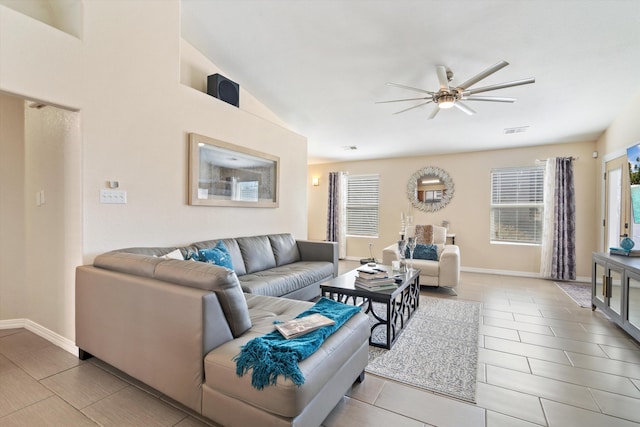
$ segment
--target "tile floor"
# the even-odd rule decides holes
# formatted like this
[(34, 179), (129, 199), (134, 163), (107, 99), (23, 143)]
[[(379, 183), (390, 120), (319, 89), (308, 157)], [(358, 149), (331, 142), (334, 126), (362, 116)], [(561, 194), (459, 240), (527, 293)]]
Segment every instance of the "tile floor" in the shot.
[[(475, 405), (440, 396), (368, 374), (364, 382), (353, 387), (324, 422), (325, 427), (428, 426), (456, 427), (611, 426), (640, 426), (640, 346), (599, 312), (579, 307), (551, 282), (537, 279), (470, 273), (463, 273), (456, 297), (443, 290), (422, 290), (428, 296), (480, 301), (483, 305), (480, 329), (478, 379)], [(206, 421), (158, 393), (95, 358), (83, 362), (26, 329), (0, 330), (0, 426), (62, 425), (67, 426), (203, 426)], [(352, 263), (343, 263), (342, 269), (354, 268)]]

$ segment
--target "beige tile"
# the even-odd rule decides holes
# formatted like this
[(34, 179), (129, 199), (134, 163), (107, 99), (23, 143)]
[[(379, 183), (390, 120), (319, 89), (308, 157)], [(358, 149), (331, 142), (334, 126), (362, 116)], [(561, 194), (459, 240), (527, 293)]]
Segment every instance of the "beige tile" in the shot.
[(423, 423), (387, 410), (373, 406), (368, 405), (355, 399), (344, 397), (338, 404), (324, 421), (322, 425), (326, 427), (340, 427), (344, 426), (355, 427), (385, 427), (389, 426), (408, 427), (423, 427)]
[(581, 386), (534, 375), (492, 366), (487, 366), (487, 383), (493, 385), (560, 402), (591, 410), (597, 411), (598, 407), (586, 387)]
[(175, 427), (199, 427), (214, 426), (217, 424), (211, 423), (206, 423), (200, 420), (196, 419), (192, 417), (188, 417), (176, 424)]
[(598, 390), (591, 390), (592, 393), (603, 413), (613, 416), (636, 422), (640, 422), (640, 399), (637, 399), (629, 397)]
[(528, 323), (547, 326), (552, 327), (562, 327), (568, 329), (573, 329), (578, 331), (585, 332), (585, 330), (581, 324), (576, 321), (572, 321), (549, 318), (538, 316), (534, 316), (518, 314), (514, 314), (515, 321), (524, 323)]
[(630, 378), (640, 379), (640, 365), (621, 361), (598, 357), (582, 354), (567, 352), (567, 354), (573, 366), (608, 373), (615, 375), (626, 376)]
[(89, 363), (81, 365), (45, 379), (40, 382), (53, 391), (76, 408), (81, 409), (102, 399), (128, 386), (128, 384), (111, 374)]
[(5, 336), (0, 339), (0, 354), (3, 354), (11, 360), (19, 359), (20, 355), (27, 354), (51, 345), (50, 342), (26, 330), (21, 330), (21, 332)]
[(478, 363), (477, 368), (477, 374), (476, 381), (481, 382), (486, 382), (486, 364), (482, 363)]
[(533, 302), (536, 304), (543, 306), (545, 305), (550, 306), (563, 306), (567, 304), (568, 303), (573, 303), (573, 301), (572, 300), (568, 301), (563, 299), (539, 297), (533, 297)]
[(0, 354), (0, 375), (1, 375), (5, 372), (10, 370), (19, 369), (19, 367), (14, 363), (4, 356)]
[(94, 357), (94, 358), (89, 359), (89, 362), (111, 374), (132, 385), (156, 397), (161, 397), (163, 394), (144, 383), (139, 380), (112, 366), (101, 360)]
[(636, 423), (605, 415), (598, 412), (594, 412), (578, 408), (560, 403), (542, 399), (542, 403), (548, 422), (548, 427), (637, 427)]
[(19, 366), (36, 379), (42, 379), (83, 363), (79, 358), (64, 350), (54, 345), (50, 345), (34, 350), (33, 352), (23, 353), (13, 361)]
[(530, 359), (529, 362), (532, 374), (543, 377), (550, 378), (578, 385), (626, 395), (632, 397), (640, 398), (640, 392), (628, 378), (621, 376), (585, 369), (534, 359)]
[(616, 325), (612, 323), (597, 324), (581, 323), (581, 325), (586, 332), (597, 334), (608, 335), (624, 338), (629, 337), (626, 333)]
[(490, 317), (502, 319), (507, 320), (514, 320), (514, 315), (510, 312), (501, 311), (493, 310), (483, 307), (481, 311), (481, 315), (485, 317)]
[(601, 334), (592, 333), (584, 331), (580, 331), (573, 329), (554, 326), (555, 327), (551, 327), (555, 336), (598, 344), (602, 344), (610, 346), (624, 348), (632, 350), (638, 350), (637, 344), (630, 338), (621, 337)]
[(50, 426), (71, 426), (75, 427), (92, 426), (98, 426), (93, 422), (63, 400), (56, 396), (52, 396), (0, 419), (0, 424), (4, 427)]
[(513, 329), (514, 330), (525, 331), (552, 336), (553, 332), (550, 327), (542, 325), (538, 325), (534, 324), (507, 320), (494, 318), (484, 318), (484, 324), (497, 327)]
[(17, 328), (13, 328), (9, 329), (0, 329), (0, 337), (2, 337), (10, 335), (24, 331), (25, 330), (21, 328), (15, 329)]
[(580, 311), (559, 310), (547, 308), (539, 310), (545, 318), (566, 320), (585, 324), (606, 325), (607, 321), (600, 313), (595, 313), (590, 310), (584, 309)]
[(499, 302), (485, 302), (484, 305), (487, 309), (506, 312), (514, 313), (515, 318), (516, 314), (534, 316), (542, 316), (538, 309), (534, 307), (522, 306), (514, 306), (507, 303)]
[(640, 364), (640, 351), (605, 345), (601, 345), (602, 350), (607, 354), (607, 356), (613, 359), (620, 360), (633, 363)]
[(485, 347), (488, 349), (524, 356), (561, 363), (570, 364), (564, 352), (557, 349), (542, 347), (536, 345), (517, 342), (491, 337), (485, 337)]
[(0, 417), (33, 404), (52, 395), (52, 392), (40, 384), (30, 376), (20, 369), (13, 369), (3, 372), (0, 376)]
[(478, 383), (476, 391), (476, 402), (478, 406), (506, 415), (522, 420), (528, 421), (537, 424), (545, 425), (545, 417), (538, 397), (483, 383)]
[(133, 386), (129, 386), (83, 409), (83, 413), (102, 426), (142, 425), (147, 426), (172, 426), (186, 417), (184, 413), (157, 399), (145, 392)]
[(373, 404), (379, 395), (386, 380), (375, 375), (367, 373), (363, 382), (355, 382), (348, 391), (346, 395), (369, 404)]
[(553, 348), (601, 357), (607, 357), (606, 353), (601, 349), (599, 345), (585, 342), (568, 339), (525, 332), (521, 332), (520, 335), (522, 342), (540, 346)]
[(529, 427), (546, 426), (546, 424), (536, 424), (492, 411), (487, 411), (487, 427)]
[(524, 294), (514, 295), (513, 294), (508, 297), (510, 305), (514, 306), (517, 305), (522, 305), (524, 306), (525, 304), (534, 305), (534, 301), (532, 296), (528, 294)]
[(485, 427), (485, 410), (476, 406), (417, 389), (402, 386), (390, 381), (385, 383), (381, 393), (376, 401), (375, 406), (399, 413), (422, 422), (440, 427), (457, 427), (461, 426), (476, 427)]
[(490, 336), (516, 341), (520, 341), (518, 333), (516, 330), (493, 326), (487, 325), (480, 325), (479, 332), (481, 335)]
[(530, 373), (529, 365), (526, 357), (484, 348), (480, 348), (478, 355), (478, 362), (486, 364), (520, 371)]

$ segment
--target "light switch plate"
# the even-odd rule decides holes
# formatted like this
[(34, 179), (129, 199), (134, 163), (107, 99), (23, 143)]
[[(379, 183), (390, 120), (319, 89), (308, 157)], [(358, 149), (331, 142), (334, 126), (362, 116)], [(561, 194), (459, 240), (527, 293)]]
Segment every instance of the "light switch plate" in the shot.
[(100, 192), (100, 203), (113, 204), (127, 204), (127, 192), (123, 190), (113, 190), (102, 189)]

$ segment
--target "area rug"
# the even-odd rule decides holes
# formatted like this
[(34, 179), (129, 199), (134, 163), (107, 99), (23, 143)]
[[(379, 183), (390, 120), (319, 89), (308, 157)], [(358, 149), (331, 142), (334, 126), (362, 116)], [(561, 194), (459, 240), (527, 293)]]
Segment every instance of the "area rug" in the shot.
[(591, 290), (592, 292), (591, 284), (585, 283), (561, 282), (554, 282), (557, 286), (571, 298), (577, 304), (581, 307), (586, 308), (591, 308)]
[[(430, 391), (470, 402), (475, 402), (478, 349), (480, 303), (420, 296), (420, 307), (413, 316), (391, 350), (369, 346), (369, 363), (365, 371), (373, 374)], [(382, 306), (374, 308), (380, 316), (384, 311)]]

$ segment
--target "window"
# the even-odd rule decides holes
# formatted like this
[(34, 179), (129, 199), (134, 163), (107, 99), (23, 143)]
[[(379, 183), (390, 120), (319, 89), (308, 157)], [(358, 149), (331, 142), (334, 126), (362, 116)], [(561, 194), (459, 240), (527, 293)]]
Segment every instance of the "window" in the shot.
[(347, 181), (347, 196), (346, 211), (347, 235), (354, 236), (378, 237), (379, 197), (379, 175), (375, 175), (358, 175), (348, 176)]
[(491, 173), (491, 210), (490, 239), (492, 243), (507, 243), (540, 244), (542, 239), (543, 211), (544, 166), (538, 167), (493, 169)]

